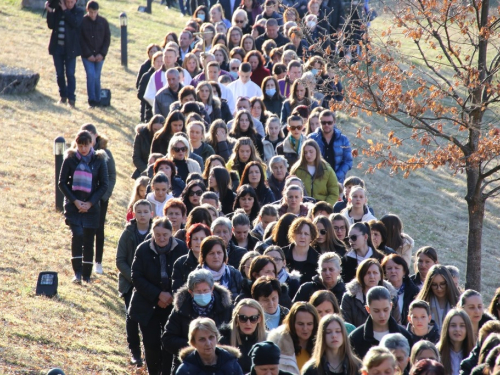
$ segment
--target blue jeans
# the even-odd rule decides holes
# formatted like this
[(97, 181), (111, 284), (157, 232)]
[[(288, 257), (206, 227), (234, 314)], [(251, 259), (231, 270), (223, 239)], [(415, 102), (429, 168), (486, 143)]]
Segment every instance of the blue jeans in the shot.
[(83, 64), (86, 72), (87, 78), (87, 85), (88, 101), (97, 103), (100, 101), (101, 89), (101, 83), (100, 81), (102, 68), (104, 61), (98, 62), (92, 62), (87, 59), (82, 57)]
[(76, 86), (75, 72), (76, 68), (76, 57), (71, 58), (66, 55), (65, 51), (63, 46), (58, 46), (56, 52), (53, 56), (54, 65), (56, 70), (56, 76), (57, 82), (59, 89), (59, 93), (61, 98), (66, 98), (72, 101), (76, 100), (75, 92)]

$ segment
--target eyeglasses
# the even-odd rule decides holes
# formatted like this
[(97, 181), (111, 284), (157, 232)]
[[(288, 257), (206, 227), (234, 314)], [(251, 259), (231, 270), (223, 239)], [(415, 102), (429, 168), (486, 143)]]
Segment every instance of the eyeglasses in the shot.
[(326, 235), (327, 231), (324, 229), (320, 229), (319, 232), (321, 235)]
[(187, 147), (183, 146), (185, 147), (174, 147), (172, 148), (174, 152), (185, 152), (187, 151)]
[(302, 125), (300, 126), (289, 126), (289, 129), (292, 131), (298, 130), (302, 130), (303, 126)]
[(337, 227), (339, 226), (335, 226), (333, 227), (335, 231), (345, 230), (346, 228), (345, 226)]
[(231, 67), (230, 69), (234, 71), (238, 71), (239, 67)]
[(355, 242), (357, 240), (358, 236), (359, 235), (350, 235), (349, 238), (350, 241)]
[(242, 20), (235, 20), (235, 23), (240, 24), (242, 24), (246, 21)]
[(321, 125), (328, 125), (330, 126), (334, 124), (334, 121), (320, 121)]
[(438, 284), (436, 283), (432, 283), (431, 286), (432, 289), (445, 289), (447, 285), (447, 283), (445, 282), (443, 282)]
[(200, 196), (204, 193), (203, 192), (202, 190), (198, 190), (196, 191), (191, 191), (189, 192), (189, 196), (191, 197), (197, 195), (195, 196)]
[(245, 323), (248, 321), (249, 321), (253, 324), (257, 323), (260, 316), (261, 315), (254, 315), (250, 316), (242, 315), (238, 315), (239, 322), (241, 323)]
[(283, 258), (274, 258), (272, 259), (276, 262), (280, 262), (283, 261)]

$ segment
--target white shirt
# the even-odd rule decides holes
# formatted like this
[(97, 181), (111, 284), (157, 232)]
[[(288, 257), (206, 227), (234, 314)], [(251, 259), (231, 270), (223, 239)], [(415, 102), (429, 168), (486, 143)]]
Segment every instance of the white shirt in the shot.
[(374, 331), (373, 334), (374, 338), (380, 342), (385, 335), (389, 334), (389, 330), (382, 332), (378, 332)]
[[(144, 95), (144, 99), (148, 101), (148, 102), (154, 108), (154, 100), (157, 93), (156, 87), (155, 78), (156, 72), (151, 75), (151, 76), (149, 81)], [(192, 79), (189, 73), (186, 69), (183, 69), (184, 73), (184, 81), (181, 83), (185, 86), (190, 84)], [(161, 78), (162, 86), (160, 89), (167, 85), (168, 82), (166, 76), (166, 72), (161, 74)]]
[(255, 96), (260, 97), (262, 96), (262, 92), (260, 87), (252, 81), (250, 80), (245, 84), (239, 79), (236, 80), (227, 86), (227, 87), (232, 93), (235, 100), (240, 97), (246, 97), (250, 98)]
[(372, 257), (373, 253), (373, 251), (371, 247), (370, 246), (365, 256), (363, 257), (359, 256), (354, 250), (350, 250), (346, 255), (346, 256), (357, 259), (358, 263), (358, 264), (367, 259)]
[(235, 109), (235, 101), (232, 92), (223, 84), (219, 83), (219, 85), (221, 92), (221, 98), (226, 100), (230, 111), (232, 113), (234, 113)]

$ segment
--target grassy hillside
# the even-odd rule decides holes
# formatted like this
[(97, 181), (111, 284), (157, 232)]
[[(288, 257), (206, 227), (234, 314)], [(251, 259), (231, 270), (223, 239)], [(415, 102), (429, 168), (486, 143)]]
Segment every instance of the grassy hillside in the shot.
[[(36, 93), (18, 97), (0, 96), (1, 125), (0, 140), (0, 190), (2, 197), (0, 204), (2, 236), (0, 244), (0, 374), (39, 374), (56, 365), (70, 374), (126, 374), (134, 371), (128, 364), (128, 355), (125, 338), (123, 304), (116, 291), (117, 277), (114, 261), (116, 244), (125, 222), (125, 208), (133, 181), (129, 177), (133, 171), (131, 159), (134, 128), (137, 124), (139, 107), (134, 85), (136, 72), (145, 58), (145, 47), (152, 42), (160, 42), (167, 31), (178, 30), (185, 21), (177, 11), (166, 11), (155, 2), (152, 15), (137, 13), (138, 0), (117, 0), (101, 1), (102, 13), (110, 22), (112, 30), (112, 45), (103, 70), (103, 87), (112, 89), (112, 108), (87, 110), (84, 68), (79, 60), (77, 66), (77, 110), (56, 105), (58, 95), (52, 58), (46, 53), (50, 32), (40, 14), (20, 9), (20, 0), (5, 0), (0, 3), (0, 28), (2, 36), (0, 64), (28, 67), (42, 75)], [(52, 150), (54, 138), (61, 135), (70, 142), (80, 125), (92, 121), (108, 138), (117, 164), (118, 180), (109, 208), (104, 263), (105, 274), (97, 277), (91, 285), (78, 287), (71, 284), (72, 271), (70, 263), (70, 233), (61, 214), (54, 211), (54, 167)], [(378, 217), (389, 212), (399, 214), (405, 224), (405, 231), (415, 239), (417, 248), (429, 244), (437, 247), (443, 260), (465, 270), (465, 254), (467, 219), (463, 179), (444, 170), (418, 172), (405, 180), (400, 176), (391, 176), (384, 170), (365, 177), (370, 193), (370, 202)], [(500, 201), (489, 202), (484, 234), (483, 289), (489, 297), (499, 280), (497, 275), (499, 228)], [(350, 119), (343, 116), (339, 126), (351, 139), (355, 147), (362, 147), (365, 141), (354, 138), (358, 127), (372, 125), (374, 138), (386, 133), (387, 122), (377, 117)], [(38, 273), (45, 270), (59, 271), (59, 296), (53, 299), (36, 297), (34, 291)], [(123, 11), (127, 13), (129, 21), (129, 69), (121, 68), (118, 15)], [(364, 169), (352, 172), (364, 176)]]

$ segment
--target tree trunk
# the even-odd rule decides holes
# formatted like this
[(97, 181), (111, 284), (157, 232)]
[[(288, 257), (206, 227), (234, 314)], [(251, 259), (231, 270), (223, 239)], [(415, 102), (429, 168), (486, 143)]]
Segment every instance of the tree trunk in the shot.
[(465, 289), (473, 289), (480, 292), (481, 288), (481, 261), (482, 239), (483, 224), (484, 218), (485, 204), (480, 187), (479, 178), (479, 167), (471, 167), (467, 172), (468, 195), (465, 198), (468, 205), (468, 234), (467, 257), (466, 280)]

